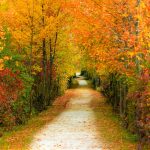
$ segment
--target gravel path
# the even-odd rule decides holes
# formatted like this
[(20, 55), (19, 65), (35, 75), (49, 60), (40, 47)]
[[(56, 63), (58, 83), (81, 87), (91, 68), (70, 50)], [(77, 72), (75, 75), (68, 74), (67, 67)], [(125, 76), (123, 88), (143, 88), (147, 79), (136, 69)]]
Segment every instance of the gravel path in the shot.
[(67, 106), (66, 110), (57, 117), (54, 121), (49, 124), (36, 135), (32, 143), (31, 142), (30, 150), (102, 150), (100, 140), (99, 142), (98, 134), (96, 130), (96, 126), (95, 121), (96, 121), (93, 110), (90, 106), (93, 96), (93, 94), (89, 88), (82, 88), (82, 86), (86, 86), (87, 84), (86, 80), (80, 79), (78, 80), (80, 87), (76, 89), (73, 90), (76, 94), (76, 96), (70, 99), (70, 101), (67, 105)]

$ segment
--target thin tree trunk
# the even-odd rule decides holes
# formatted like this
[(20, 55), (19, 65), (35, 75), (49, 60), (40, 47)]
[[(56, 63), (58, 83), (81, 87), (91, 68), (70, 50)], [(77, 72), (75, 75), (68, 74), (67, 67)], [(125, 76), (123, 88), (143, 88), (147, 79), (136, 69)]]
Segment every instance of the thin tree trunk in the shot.
[(55, 58), (56, 50), (57, 43), (58, 37), (58, 32), (56, 32), (55, 37), (54, 49), (54, 53), (53, 60)]
[[(139, 29), (139, 19), (137, 19), (136, 22), (135, 26), (136, 30), (137, 41), (136, 41), (138, 44), (138, 40), (139, 32), (140, 32)], [(137, 0), (137, 6), (136, 7), (138, 8), (140, 6), (141, 0)]]
[[(32, 59), (33, 55), (32, 57), (33, 53), (33, 45), (34, 31), (34, 0), (33, 0), (32, 7), (31, 23), (31, 28), (30, 26), (31, 30), (31, 34), (30, 47), (30, 67), (29, 72), (30, 70), (30, 76), (32, 76)], [(29, 100), (30, 109), (29, 107), (30, 111), (29, 112), (31, 116), (32, 110), (32, 98), (33, 92), (31, 89), (31, 94)]]
[(50, 86), (51, 88), (52, 82), (52, 78), (53, 64), (53, 56), (54, 58), (53, 53), (52, 45), (52, 41), (51, 38), (49, 43), (50, 45), (50, 75), (49, 80), (50, 78), (50, 84), (49, 82)]
[(123, 103), (122, 90), (121, 82), (119, 82), (119, 91), (120, 103), (120, 115), (122, 118), (123, 110)]
[[(46, 76), (47, 64), (47, 60), (46, 45), (46, 38), (43, 38), (42, 42), (42, 46), (43, 58), (43, 95), (44, 105), (44, 109), (46, 106)], [(43, 14), (42, 18), (43, 30), (45, 27), (45, 23), (44, 8), (44, 2), (43, 0), (42, 7), (42, 16)]]
[[(139, 26), (140, 22), (138, 18), (137, 18), (135, 26), (136, 30), (136, 46), (138, 46), (139, 42), (139, 32), (140, 34)], [(140, 99), (137, 99), (136, 115), (136, 120), (137, 124), (138, 122), (141, 118), (141, 112), (138, 110), (141, 108), (139, 108), (141, 101)], [(143, 143), (142, 142), (143, 138), (142, 140), (142, 135), (140, 131), (140, 129), (138, 129), (139, 131), (138, 130), (139, 138), (139, 142), (137, 148), (138, 150), (142, 150), (143, 148)], [(140, 63), (138, 59), (136, 59), (136, 63), (138, 71), (139, 76), (140, 74)], [(140, 6), (141, 0), (137, 0), (137, 6), (136, 4), (137, 11)], [(137, 12), (137, 15), (139, 15), (139, 12)], [(141, 57), (140, 55), (139, 57)]]

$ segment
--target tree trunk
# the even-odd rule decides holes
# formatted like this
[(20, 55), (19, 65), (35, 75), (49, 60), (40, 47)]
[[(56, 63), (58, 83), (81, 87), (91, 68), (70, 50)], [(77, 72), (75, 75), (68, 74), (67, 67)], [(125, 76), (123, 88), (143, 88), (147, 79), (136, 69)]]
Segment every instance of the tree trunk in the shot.
[[(30, 47), (30, 64), (29, 68), (30, 66), (29, 73), (30, 71), (30, 76), (32, 76), (32, 59), (33, 55), (32, 57), (33, 53), (32, 55), (33, 51), (33, 45), (34, 31), (34, 0), (33, 0), (32, 7), (32, 13), (30, 17), (31, 19), (31, 24), (30, 29), (31, 27), (31, 32)], [(31, 88), (31, 94), (29, 100), (29, 107), (30, 105), (29, 109), (30, 109), (29, 113), (31, 116), (32, 110), (32, 96), (33, 92)]]
[[(43, 94), (44, 108), (45, 108), (47, 104), (46, 103), (46, 78), (47, 64), (47, 60), (46, 45), (46, 38), (43, 38), (42, 43), (43, 61), (42, 59), (43, 65)], [(45, 27), (45, 23), (44, 8), (44, 1), (42, 4), (42, 16), (43, 14), (42, 18), (43, 30)]]
[(53, 53), (52, 44), (52, 40), (50, 38), (50, 75), (49, 80), (50, 80), (49, 84), (51, 85), (49, 85), (51, 88), (52, 82), (52, 78), (53, 64)]

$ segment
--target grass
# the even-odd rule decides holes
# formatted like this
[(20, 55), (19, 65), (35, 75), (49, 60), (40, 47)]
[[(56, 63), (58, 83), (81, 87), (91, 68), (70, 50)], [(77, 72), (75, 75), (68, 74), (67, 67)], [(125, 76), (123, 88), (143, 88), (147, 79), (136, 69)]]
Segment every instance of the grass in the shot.
[[(109, 149), (112, 150), (136, 150), (137, 144), (137, 138), (136, 136), (131, 134), (121, 126), (121, 122), (117, 116), (113, 113), (111, 106), (105, 103), (105, 100), (103, 96), (100, 96), (99, 92), (98, 92), (91, 90), (93, 91), (93, 95), (95, 95), (91, 103), (91, 108), (92, 108), (96, 118), (96, 123), (97, 131), (99, 135), (99, 139), (103, 144), (103, 150)], [(19, 126), (14, 128), (14, 130), (9, 132), (5, 132), (2, 138), (0, 138), (0, 150), (27, 150), (29, 149), (29, 145), (31, 142), (35, 134), (39, 131), (48, 123), (49, 123), (55, 119), (64, 109), (69, 98), (74, 96), (73, 91), (74, 90), (69, 90), (69, 92), (63, 96), (59, 98), (56, 101), (55, 105), (51, 107), (46, 111), (45, 111), (29, 120), (29, 122), (25, 125)], [(77, 84), (76, 80), (75, 82), (74, 80), (75, 84)], [(89, 80), (89, 84), (91, 84)], [(148, 150), (148, 148), (144, 149)]]
[[(97, 92), (95, 95), (95, 98), (92, 100), (91, 105), (91, 106), (93, 109), (96, 119), (97, 130), (99, 134), (100, 141), (103, 141), (104, 145), (104, 150), (106, 149), (115, 150), (137, 150), (138, 138), (138, 136), (130, 133), (122, 126), (122, 123), (119, 116), (116, 115), (113, 111), (111, 106), (107, 104), (105, 98)], [(150, 146), (149, 145), (145, 145), (145, 147), (141, 150), (150, 150)]]
[[(93, 99), (92, 104), (92, 106), (96, 119), (97, 130), (99, 134), (100, 141), (101, 141), (106, 144), (103, 145), (104, 150), (105, 149), (118, 150), (136, 150), (137, 144), (137, 139), (138, 139), (136, 135), (131, 134), (126, 130), (122, 127), (121, 122), (117, 116), (113, 113), (111, 106), (110, 106), (107, 104), (106, 104), (105, 100), (102, 95), (100, 98)], [(94, 104), (95, 103), (97, 104)]]
[(72, 79), (71, 87), (69, 87), (73, 89), (78, 87), (79, 85), (77, 80), (76, 79)]
[(74, 95), (72, 91), (73, 90), (70, 90), (66, 91), (65, 95), (58, 98), (56, 100), (53, 106), (49, 107), (49, 109), (45, 111), (44, 111), (37, 116), (35, 116), (29, 120), (27, 124), (26, 125), (22, 125), (15, 127), (12, 131), (6, 132), (4, 132), (2, 137), (0, 139), (0, 150), (27, 150), (29, 149), (29, 145), (33, 139), (35, 134), (41, 130), (44, 126), (52, 121), (65, 109), (67, 101)]
[(29, 145), (33, 138), (33, 137), (35, 134), (37, 132), (48, 123), (50, 122), (58, 115), (63, 111), (64, 107), (58, 107), (54, 106), (52, 107), (51, 107), (46, 111), (43, 112), (37, 116), (32, 118), (26, 125), (22, 125), (14, 128), (13, 131), (7, 132), (4, 133), (3, 137), (0, 138), (0, 149), (3, 150), (25, 150), (29, 149)]

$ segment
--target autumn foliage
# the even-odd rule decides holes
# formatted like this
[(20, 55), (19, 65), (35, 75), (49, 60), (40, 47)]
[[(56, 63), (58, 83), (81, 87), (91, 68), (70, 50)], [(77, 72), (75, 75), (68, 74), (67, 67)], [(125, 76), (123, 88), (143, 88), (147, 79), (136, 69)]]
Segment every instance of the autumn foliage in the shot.
[(150, 133), (149, 134), (150, 118), (150, 90), (150, 67), (149, 48), (150, 44), (149, 37), (149, 25), (150, 21), (149, 17), (150, 11), (149, 13), (150, 2), (146, 0), (103, 0), (99, 1), (95, 0), (75, 1), (70, 1), (71, 8), (67, 10), (70, 12), (75, 19), (73, 23), (72, 33), (74, 34), (74, 42), (78, 43), (79, 47), (82, 49), (83, 61), (83, 66), (84, 70), (88, 70), (88, 77), (93, 78), (94, 84), (98, 77), (101, 79), (101, 86), (100, 88), (104, 95), (108, 97), (108, 102), (113, 106), (114, 111), (118, 113), (123, 121), (123, 126), (125, 127), (133, 133), (138, 133), (140, 141), (138, 148), (140, 149), (146, 141), (149, 141)]
[[(62, 95), (67, 88), (68, 84), (68, 80), (75, 71), (76, 67), (74, 64), (78, 61), (80, 57), (77, 53), (77, 49), (72, 42), (68, 43), (70, 37), (68, 25), (70, 16), (66, 16), (66, 13), (64, 11), (64, 5), (63, 1), (41, 0), (36, 1), (34, 0), (23, 1), (17, 0), (16, 1), (10, 0), (4, 0), (0, 2), (0, 14), (1, 18), (0, 23), (0, 106), (0, 125), (5, 127), (9, 129), (15, 125), (25, 123), (32, 115), (41, 111), (47, 109), (48, 106), (52, 105), (53, 101), (57, 96)], [(77, 54), (77, 57), (73, 57)]]
[[(150, 27), (150, 0), (144, 0), (70, 0), (66, 1), (48, 0), (14, 0), (3, 0), (0, 4), (0, 15), (2, 19), (0, 21), (0, 53), (0, 75), (1, 101), (4, 105), (15, 101), (20, 95), (23, 96), (17, 105), (21, 106), (21, 110), (26, 105), (24, 112), (28, 112), (29, 116), (34, 112), (41, 111), (51, 105), (56, 97), (64, 92), (67, 88), (68, 80), (73, 74), (78, 67), (88, 71), (88, 75), (93, 81), (93, 83), (100, 82), (94, 87), (98, 87), (108, 99), (108, 103), (112, 105), (114, 111), (118, 113), (123, 122), (123, 126), (133, 133), (138, 134), (140, 140), (139, 149), (150, 139), (150, 133), (149, 131), (150, 121), (150, 37), (149, 33)], [(11, 57), (13, 56), (12, 60), (3, 60)]]

